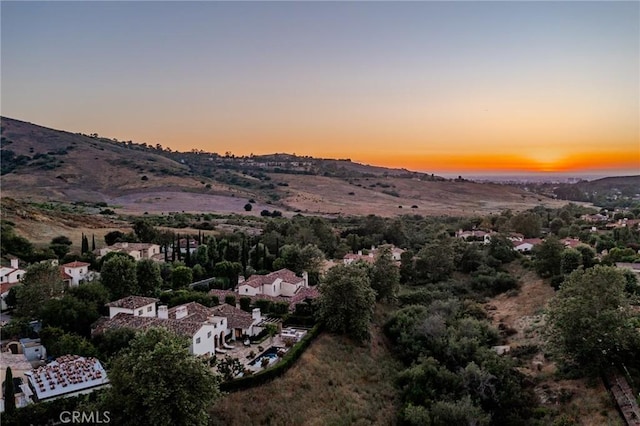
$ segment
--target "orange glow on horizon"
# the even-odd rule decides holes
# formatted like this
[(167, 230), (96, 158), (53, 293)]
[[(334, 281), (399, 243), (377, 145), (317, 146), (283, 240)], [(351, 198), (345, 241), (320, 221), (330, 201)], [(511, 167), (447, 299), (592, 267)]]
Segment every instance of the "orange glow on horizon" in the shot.
[(352, 160), (379, 166), (403, 168), (414, 170), (449, 172), (524, 172), (528, 173), (551, 172), (555, 173), (606, 170), (640, 170), (640, 150), (636, 152), (588, 152), (565, 155), (534, 154), (530, 155), (481, 153), (457, 154), (446, 153), (415, 156), (398, 155), (378, 156), (358, 156)]

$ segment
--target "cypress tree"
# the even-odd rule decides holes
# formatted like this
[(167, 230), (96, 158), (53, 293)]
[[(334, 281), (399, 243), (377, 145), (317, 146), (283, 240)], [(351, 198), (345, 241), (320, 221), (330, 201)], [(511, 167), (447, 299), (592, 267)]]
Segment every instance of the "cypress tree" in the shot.
[(13, 414), (16, 410), (15, 399), (15, 393), (11, 368), (7, 366), (3, 392), (4, 396), (5, 413), (9, 415)]
[(95, 243), (95, 234), (92, 234), (92, 251), (95, 251), (96, 248)]
[(185, 259), (185, 263), (187, 266), (191, 266), (191, 262), (190, 243), (190, 239), (188, 234), (187, 233), (186, 240), (186, 248)]

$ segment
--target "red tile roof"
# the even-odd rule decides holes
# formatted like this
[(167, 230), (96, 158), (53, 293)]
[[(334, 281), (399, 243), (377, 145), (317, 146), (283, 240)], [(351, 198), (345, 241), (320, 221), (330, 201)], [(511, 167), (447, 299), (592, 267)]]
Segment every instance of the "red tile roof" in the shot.
[(253, 319), (252, 314), (246, 312), (233, 306), (224, 303), (212, 308), (213, 313), (217, 316), (226, 317), (227, 319), (227, 327), (230, 329), (248, 329), (253, 323)]
[(98, 320), (94, 325), (93, 335), (97, 335), (112, 329), (127, 328), (143, 331), (152, 327), (158, 327), (165, 328), (177, 334), (191, 338), (204, 324), (200, 322), (186, 320), (166, 319), (162, 319), (155, 317), (148, 317), (136, 316), (125, 313), (119, 313), (112, 318)]
[(90, 266), (90, 263), (82, 262), (78, 261), (74, 261), (74, 262), (67, 263), (62, 265), (63, 267), (74, 268), (78, 268), (86, 266)]
[(159, 299), (139, 296), (129, 296), (106, 304), (107, 307), (114, 307), (128, 309), (136, 309), (149, 304), (154, 303), (159, 301)]
[(285, 268), (277, 271), (272, 272), (266, 275), (252, 275), (249, 279), (239, 285), (248, 285), (255, 288), (259, 287), (265, 284), (271, 284), (278, 279), (280, 279), (284, 282), (292, 284), (296, 284), (304, 280), (303, 278), (299, 277), (292, 271)]

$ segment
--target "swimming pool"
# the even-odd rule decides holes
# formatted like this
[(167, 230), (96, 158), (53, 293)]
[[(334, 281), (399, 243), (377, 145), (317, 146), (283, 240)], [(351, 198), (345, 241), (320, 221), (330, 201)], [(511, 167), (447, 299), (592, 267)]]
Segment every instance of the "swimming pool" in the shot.
[(281, 350), (285, 350), (285, 348), (278, 347), (272, 346), (266, 350), (249, 363), (248, 366), (255, 368), (262, 368), (262, 360), (266, 358), (270, 360), (268, 365), (271, 365), (277, 361), (278, 357), (277, 353)]

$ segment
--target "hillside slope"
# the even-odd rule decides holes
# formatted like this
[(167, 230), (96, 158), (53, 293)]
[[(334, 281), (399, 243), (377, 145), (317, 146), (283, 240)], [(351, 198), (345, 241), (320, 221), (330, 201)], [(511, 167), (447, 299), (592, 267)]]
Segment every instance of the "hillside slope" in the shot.
[(509, 186), (461, 181), (450, 181), (436, 176), (399, 169), (391, 169), (354, 163), (348, 160), (331, 160), (280, 154), (265, 156), (238, 157), (198, 151), (179, 153), (157, 146), (117, 141), (92, 135), (76, 134), (47, 128), (8, 118), (2, 118), (2, 196), (22, 200), (76, 202), (105, 202), (131, 213), (181, 211), (238, 213), (245, 214), (243, 206), (250, 199), (256, 200), (252, 214), (258, 214), (263, 208), (314, 214), (375, 214), (389, 216), (402, 214), (441, 215), (469, 215), (496, 212), (504, 209), (523, 210), (539, 204), (558, 205), (558, 202)]

